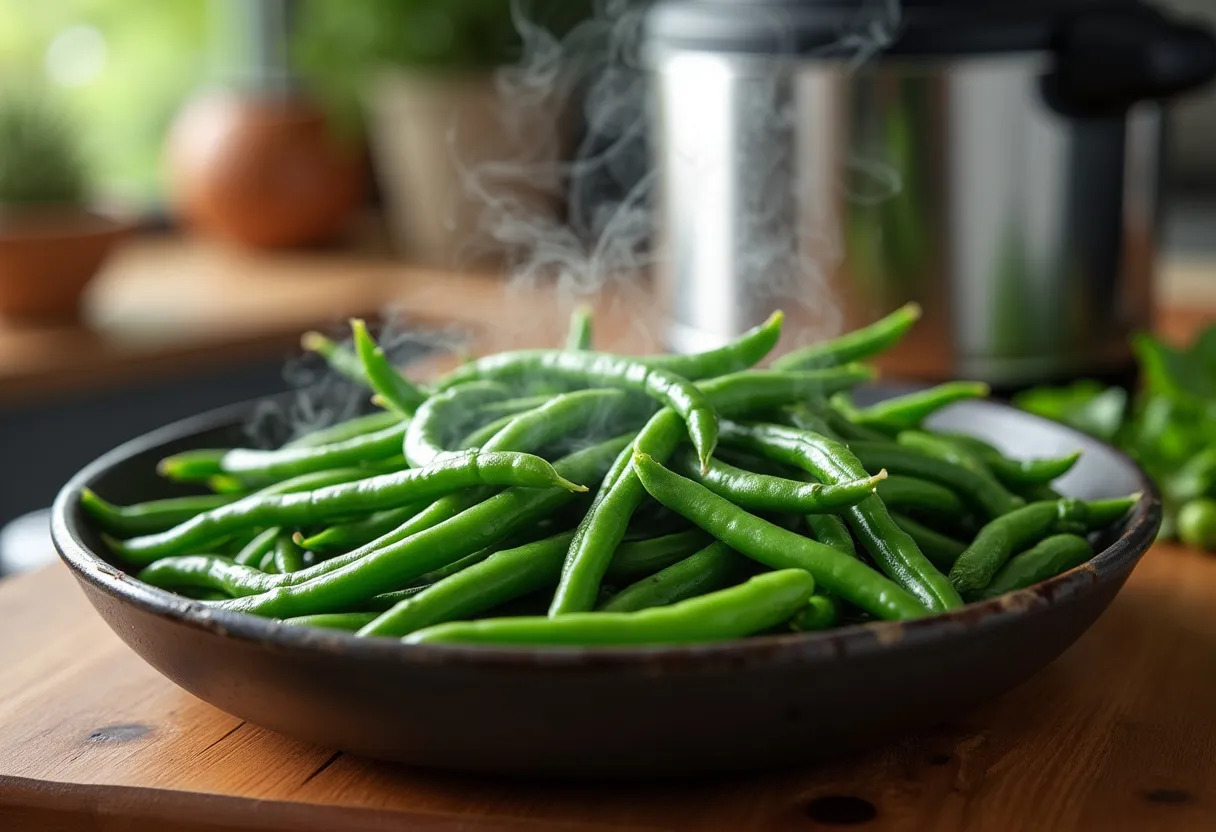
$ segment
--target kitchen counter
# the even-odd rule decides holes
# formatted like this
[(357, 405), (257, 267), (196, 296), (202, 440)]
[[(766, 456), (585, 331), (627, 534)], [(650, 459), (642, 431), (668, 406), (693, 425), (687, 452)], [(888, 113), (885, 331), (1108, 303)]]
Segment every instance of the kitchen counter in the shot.
[[(280, 361), (297, 350), (299, 333), (310, 328), (339, 329), (349, 316), (401, 315), (401, 323), (420, 330), (456, 327), (485, 345), (511, 345), (523, 337), (530, 346), (552, 342), (563, 332), (572, 298), (560, 299), (542, 285), (514, 285), (504, 293), (501, 274), (454, 273), (407, 265), (391, 258), (375, 233), (358, 235), (349, 249), (296, 252), (255, 252), (235, 250), (201, 240), (170, 235), (141, 236), (118, 252), (89, 291), (83, 322), (64, 326), (0, 324), (0, 405), (43, 399), (262, 361)], [(1162, 261), (1158, 295), (1160, 308), (1170, 311), (1166, 335), (1186, 334), (1216, 309), (1216, 267), (1210, 259), (1174, 257)], [(626, 302), (630, 294), (645, 293), (644, 284), (617, 289), (598, 302), (597, 330), (636, 353), (654, 344), (656, 328), (630, 313), (651, 308), (650, 302)]]
[[(507, 285), (500, 273), (443, 271), (407, 265), (391, 257), (373, 234), (343, 250), (264, 252), (236, 250), (203, 240), (172, 235), (147, 235), (120, 249), (88, 292), (81, 322), (55, 325), (0, 323), (0, 407), (185, 375), (196, 372), (284, 359), (298, 352), (299, 334), (311, 328), (342, 332), (348, 318), (391, 316), (396, 326), (419, 332), (454, 329), (484, 345), (509, 344), (523, 335), (533, 345), (561, 337), (575, 298), (560, 298), (543, 286)], [(621, 291), (608, 293), (596, 306), (601, 330), (642, 338), (640, 346), (654, 343), (642, 326), (632, 333)]]
[(445, 830), (682, 829), (813, 830), (845, 826), (874, 831), (1189, 830), (1216, 827), (1216, 557), (1161, 544), (1147, 554), (1109, 610), (1079, 642), (1030, 681), (985, 705), (874, 751), (816, 767), (681, 783), (630, 785), (541, 784), (439, 774), (370, 761), (282, 737), (215, 710), (158, 675), (106, 628), (60, 564), (0, 584), (0, 829), (213, 830)]

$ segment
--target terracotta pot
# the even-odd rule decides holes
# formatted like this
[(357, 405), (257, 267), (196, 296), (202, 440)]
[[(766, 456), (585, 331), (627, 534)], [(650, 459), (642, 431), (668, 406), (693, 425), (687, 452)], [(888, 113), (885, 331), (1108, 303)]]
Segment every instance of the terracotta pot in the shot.
[(569, 153), (572, 132), (568, 115), (559, 105), (545, 105), (510, 124), (504, 121), (504, 104), (491, 73), (464, 75), (431, 74), (394, 69), (377, 74), (366, 91), (371, 147), (377, 177), (387, 206), (390, 230), (401, 253), (412, 261), (443, 267), (458, 267), (501, 258), (505, 247), (489, 230), (496, 222), (513, 218), (520, 226), (540, 224), (562, 211), (558, 165)]
[(53, 320), (72, 319), (78, 316), (82, 294), (114, 246), (131, 233), (136, 224), (131, 221), (77, 207), (0, 212), (0, 315), (11, 320)]
[(322, 113), (306, 101), (221, 92), (206, 94), (187, 103), (170, 130), (167, 150), (171, 190), (178, 213), (189, 225), (211, 236), (250, 246), (279, 247), (315, 244), (334, 238), (364, 194), (366, 175), (362, 155), (357, 145), (335, 137)]

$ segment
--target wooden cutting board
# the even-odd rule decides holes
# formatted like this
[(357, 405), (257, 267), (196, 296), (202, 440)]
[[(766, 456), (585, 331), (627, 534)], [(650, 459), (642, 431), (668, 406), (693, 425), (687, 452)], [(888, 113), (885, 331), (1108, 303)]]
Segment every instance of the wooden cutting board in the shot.
[(693, 829), (819, 830), (849, 826), (864, 830), (1216, 830), (1216, 558), (1162, 544), (1146, 557), (1110, 610), (1070, 651), (1026, 684), (991, 703), (881, 749), (823, 766), (697, 782), (624, 786), (527, 783), (439, 774), (378, 763), (288, 739), (226, 715), (170, 684), (126, 647), (95, 615), (62, 565), (0, 583), (0, 830), (374, 830)]

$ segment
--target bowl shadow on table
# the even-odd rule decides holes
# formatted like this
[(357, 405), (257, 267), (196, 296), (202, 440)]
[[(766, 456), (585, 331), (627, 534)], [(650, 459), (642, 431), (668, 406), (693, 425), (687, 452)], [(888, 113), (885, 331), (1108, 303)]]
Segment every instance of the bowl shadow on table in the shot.
[[(427, 803), (452, 807), (542, 807), (533, 815), (554, 822), (575, 822), (592, 817), (607, 825), (643, 821), (665, 828), (668, 823), (683, 828), (724, 828), (779, 829), (796, 828), (808, 819), (826, 824), (853, 824), (903, 811), (910, 802), (929, 802), (967, 787), (965, 770), (984, 771), (999, 758), (1002, 750), (993, 744), (978, 711), (960, 713), (960, 718), (918, 731), (871, 750), (850, 753), (830, 761), (758, 772), (704, 775), (647, 782), (593, 783), (451, 774), (343, 755), (342, 766), (333, 766), (336, 776), (348, 776), (358, 782), (375, 781), (378, 791), (426, 795)], [(1047, 716), (1033, 708), (1021, 708), (1017, 719), (1002, 732), (1031, 732), (1041, 727)], [(1003, 698), (989, 706), (999, 708)]]

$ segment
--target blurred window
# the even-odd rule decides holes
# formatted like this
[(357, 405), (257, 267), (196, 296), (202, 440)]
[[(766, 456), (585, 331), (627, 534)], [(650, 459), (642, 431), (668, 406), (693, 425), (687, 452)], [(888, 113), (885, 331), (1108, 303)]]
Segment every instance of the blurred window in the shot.
[(181, 102), (203, 79), (207, 66), (206, 42), (208, 35), (207, 0), (0, 0), (0, 77), (5, 85), (45, 85), (64, 100), (80, 127), (98, 196), (132, 201), (149, 208), (159, 205), (163, 135)]

